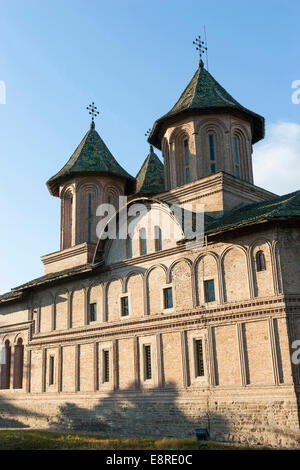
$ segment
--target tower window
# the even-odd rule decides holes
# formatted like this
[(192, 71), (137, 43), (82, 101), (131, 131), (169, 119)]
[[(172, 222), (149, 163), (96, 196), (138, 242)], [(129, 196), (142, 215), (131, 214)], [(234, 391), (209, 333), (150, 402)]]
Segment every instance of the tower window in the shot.
[(215, 154), (214, 136), (213, 134), (209, 134), (208, 138), (209, 140), (209, 144), (210, 162), (211, 162), (210, 165), (211, 172), (212, 174), (216, 173)]
[(151, 346), (149, 345), (144, 345), (144, 374), (145, 380), (150, 380), (152, 377), (151, 357)]
[(89, 306), (89, 321), (91, 322), (96, 321), (97, 317), (97, 304), (95, 303), (91, 303)]
[(215, 301), (215, 293), (214, 280), (206, 280), (208, 281), (204, 281), (204, 286), (205, 302), (211, 302)]
[(109, 350), (103, 350), (103, 382), (109, 382), (110, 380), (110, 371), (109, 354)]
[(71, 247), (72, 231), (72, 197), (69, 193), (65, 198), (64, 201), (64, 235), (63, 248), (65, 249)]
[(53, 385), (54, 383), (54, 356), (50, 356), (49, 359), (49, 385)]
[(155, 251), (161, 251), (162, 249), (162, 232), (160, 227), (159, 226), (155, 226)]
[(128, 316), (129, 314), (129, 309), (128, 296), (123, 296), (125, 297), (121, 297), (121, 315), (124, 316)]
[(262, 251), (258, 251), (256, 255), (256, 264), (257, 270), (258, 272), (263, 271), (266, 269), (265, 257), (263, 252)]
[(196, 377), (199, 377), (204, 376), (204, 367), (203, 352), (203, 348), (202, 339), (198, 339), (200, 340), (195, 340), (195, 373)]
[(144, 255), (147, 254), (147, 247), (146, 232), (145, 228), (141, 228), (139, 233), (140, 251), (140, 255)]
[(164, 289), (164, 308), (166, 309), (173, 308), (173, 304), (172, 289), (171, 287)]
[(127, 242), (127, 258), (132, 258), (133, 254), (132, 249), (132, 238), (129, 236), (128, 235)]
[(88, 243), (92, 242), (91, 241), (91, 237), (92, 221), (92, 195), (90, 192), (88, 195)]
[(188, 183), (191, 181), (190, 178), (190, 171), (189, 164), (190, 166), (189, 157), (189, 152), (188, 141), (186, 138), (184, 141), (184, 147), (185, 165), (185, 169), (186, 183)]
[(235, 175), (238, 179), (240, 176), (239, 165), (239, 161), (238, 146), (237, 137), (233, 137), (233, 143), (234, 155), (235, 171)]

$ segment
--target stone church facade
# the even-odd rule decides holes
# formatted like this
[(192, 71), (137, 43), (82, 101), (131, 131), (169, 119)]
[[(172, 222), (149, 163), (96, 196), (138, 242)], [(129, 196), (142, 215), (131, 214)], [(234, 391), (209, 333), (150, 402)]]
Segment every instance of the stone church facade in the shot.
[[(195, 428), (206, 427), (211, 438), (277, 446), (297, 446), (299, 438), (299, 366), (292, 361), (293, 342), (300, 338), (300, 234), (299, 230), (300, 192), (278, 196), (254, 185), (252, 167), (252, 145), (264, 137), (264, 119), (240, 105), (209, 73), (201, 60), (197, 71), (173, 108), (155, 123), (149, 136), (150, 151), (136, 178), (128, 174), (117, 162), (95, 129), (94, 122), (65, 166), (47, 182), (50, 194), (61, 199), (61, 246), (59, 251), (43, 256), (44, 275), (12, 290), (0, 297), (0, 337), (3, 357), (0, 380), (0, 425), (97, 430), (105, 435), (194, 436)], [(172, 206), (183, 207), (187, 204), (195, 214), (199, 203), (204, 206), (204, 244), (190, 243), (183, 223), (172, 213)], [(96, 230), (100, 215), (97, 208), (108, 203), (117, 210), (110, 220), (115, 222), (116, 239), (98, 239)], [(122, 211), (127, 211), (133, 237), (120, 238)], [(137, 221), (130, 210), (142, 203), (148, 210)], [(155, 155), (153, 145), (163, 151), (164, 165)], [(125, 196), (128, 202), (120, 209), (119, 198)]]

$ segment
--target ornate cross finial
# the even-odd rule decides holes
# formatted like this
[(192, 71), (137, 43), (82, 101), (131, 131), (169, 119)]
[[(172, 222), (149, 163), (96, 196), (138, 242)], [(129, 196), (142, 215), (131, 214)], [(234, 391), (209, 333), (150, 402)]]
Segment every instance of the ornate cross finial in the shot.
[(149, 136), (151, 132), (151, 128), (150, 128), (146, 131), (145, 136), (148, 137), (149, 137)]
[(207, 49), (206, 44), (205, 42), (201, 40), (201, 36), (199, 35), (193, 42), (193, 43), (196, 47), (196, 50), (199, 51), (200, 61), (202, 60), (202, 55), (206, 53)]
[(94, 122), (94, 118), (98, 116), (96, 115), (99, 115), (99, 112), (97, 110), (97, 105), (96, 107), (93, 101), (90, 105), (86, 107), (86, 108), (91, 116), (91, 128), (95, 129), (94, 128), (95, 126)]

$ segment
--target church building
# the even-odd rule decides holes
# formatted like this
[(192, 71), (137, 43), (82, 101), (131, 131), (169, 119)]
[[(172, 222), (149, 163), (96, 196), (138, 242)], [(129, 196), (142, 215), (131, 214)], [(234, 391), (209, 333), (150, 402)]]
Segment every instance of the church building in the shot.
[[(201, 59), (196, 72), (172, 109), (155, 122), (149, 135), (149, 152), (136, 177), (131, 176), (116, 160), (96, 130), (93, 118), (89, 129), (68, 161), (47, 183), (50, 194), (61, 200), (60, 250), (41, 257), (45, 274), (0, 296), (0, 342), (1, 346), (0, 403), (0, 426), (60, 429), (93, 430), (104, 435), (195, 437), (195, 428), (206, 428), (211, 439), (277, 446), (296, 447), (300, 439), (298, 398), (300, 393), (300, 374), (295, 355), (294, 342), (300, 339), (300, 190), (281, 197), (253, 184), (252, 146), (264, 137), (264, 118), (241, 105), (211, 76)], [(188, 236), (185, 224), (171, 209), (190, 207), (192, 216), (197, 215), (198, 207), (204, 207), (204, 227), (195, 229), (195, 242)], [(103, 207), (115, 208), (108, 221), (116, 229), (116, 237), (101, 237), (98, 229)], [(121, 220), (125, 212), (131, 227), (130, 235), (119, 236), (124, 230)], [(141, 217), (134, 218), (135, 207), (147, 208)], [(162, 151), (163, 164), (155, 153), (154, 147)], [(96, 109), (92, 102), (90, 109), (93, 117)], [(203, 241), (197, 243), (197, 229)]]

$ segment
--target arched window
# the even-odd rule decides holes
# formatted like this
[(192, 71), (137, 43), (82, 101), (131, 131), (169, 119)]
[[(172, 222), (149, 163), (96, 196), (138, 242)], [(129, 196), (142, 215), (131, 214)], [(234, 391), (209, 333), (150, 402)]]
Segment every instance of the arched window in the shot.
[(258, 251), (256, 254), (256, 266), (257, 272), (264, 271), (266, 268), (265, 257), (263, 252), (262, 251)]
[(184, 152), (185, 170), (185, 181), (186, 183), (190, 183), (191, 179), (190, 178), (190, 160), (189, 153), (188, 138), (184, 139)]
[(70, 248), (72, 244), (72, 200), (73, 202), (72, 194), (69, 190), (65, 195), (63, 202), (63, 249)]
[(145, 228), (141, 228), (139, 232), (140, 251), (140, 255), (144, 255), (147, 254), (147, 245), (146, 234), (146, 230)]
[(234, 173), (237, 178), (240, 178), (240, 160), (238, 140), (237, 136), (234, 136), (233, 138), (233, 142), (234, 160)]
[(14, 349), (14, 368), (13, 387), (14, 389), (18, 389), (22, 388), (23, 382), (23, 369), (24, 353), (24, 349), (23, 342), (21, 338), (19, 338), (17, 344)]
[(10, 379), (11, 359), (11, 350), (10, 341), (6, 339), (5, 344), (5, 364), (1, 365), (1, 389), (9, 389), (10, 387)]
[(161, 251), (162, 249), (162, 232), (160, 227), (158, 226), (156, 226), (154, 227), (155, 231), (155, 251)]
[(214, 134), (210, 133), (208, 136), (209, 144), (210, 163), (210, 168), (211, 174), (217, 173), (216, 172), (216, 166), (215, 147), (215, 138)]

